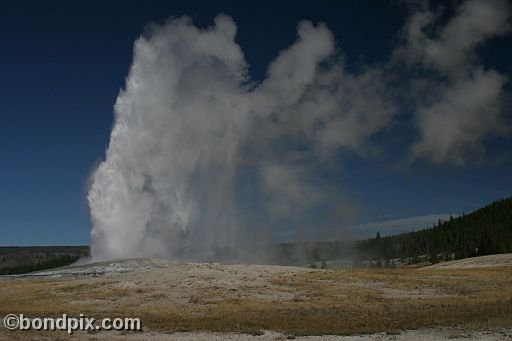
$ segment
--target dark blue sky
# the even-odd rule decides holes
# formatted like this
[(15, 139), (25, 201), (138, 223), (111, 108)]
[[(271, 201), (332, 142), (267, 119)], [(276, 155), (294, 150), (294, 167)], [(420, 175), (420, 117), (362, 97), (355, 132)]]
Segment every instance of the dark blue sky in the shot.
[[(326, 22), (335, 35), (338, 46), (354, 68), (361, 63), (376, 63), (388, 58), (407, 15), (407, 9), (393, 2), (377, 1), (345, 1), (323, 0), (303, 5), (298, 2), (256, 2), (249, 6), (245, 1), (215, 5), (210, 2), (130, 1), (116, 2), (0, 1), (0, 119), (0, 245), (85, 244), (89, 242), (89, 224), (85, 199), (87, 176), (104, 154), (113, 120), (113, 105), (119, 90), (123, 87), (132, 56), (132, 45), (147, 23), (185, 14), (190, 16), (198, 26), (207, 27), (219, 12), (231, 15), (238, 25), (237, 41), (243, 48), (253, 80), (262, 79), (268, 64), (280, 50), (290, 45), (295, 39), (297, 22), (303, 19)], [(382, 142), (391, 146), (383, 158), (367, 159), (356, 156), (344, 156), (344, 170), (333, 180), (354, 198), (361, 210), (361, 223), (433, 214), (469, 212), (490, 201), (512, 194), (512, 165), (510, 152), (512, 145), (510, 138), (488, 141), (489, 160), (483, 163), (461, 167), (429, 165), (421, 162), (402, 167), (397, 165), (400, 140), (410, 138), (398, 128), (394, 141)], [(512, 41), (509, 35), (492, 41), (481, 52), (485, 64), (512, 75)]]

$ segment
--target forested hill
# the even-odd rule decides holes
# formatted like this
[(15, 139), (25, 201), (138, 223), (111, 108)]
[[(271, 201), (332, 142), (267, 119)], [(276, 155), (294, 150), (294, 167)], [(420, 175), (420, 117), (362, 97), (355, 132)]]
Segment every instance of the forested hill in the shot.
[(394, 259), (426, 259), (433, 262), (444, 259), (449, 260), (491, 254), (512, 252), (512, 197), (510, 197), (490, 204), (469, 214), (454, 218), (444, 222), (440, 222), (431, 228), (397, 235), (381, 237), (378, 233), (375, 238), (359, 241), (357, 246), (361, 259), (387, 260)]

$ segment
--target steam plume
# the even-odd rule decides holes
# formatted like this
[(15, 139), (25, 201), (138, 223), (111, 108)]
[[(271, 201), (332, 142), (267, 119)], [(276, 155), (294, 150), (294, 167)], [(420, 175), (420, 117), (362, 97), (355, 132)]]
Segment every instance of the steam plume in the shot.
[[(466, 152), (461, 146), (476, 147), (500, 125), (501, 103), (506, 76), (479, 66), (476, 57), (469, 58), (478, 44), (491, 37), (506, 31), (502, 26), (480, 23), (495, 20), (509, 21), (508, 8), (500, 1), (490, 2), (483, 16), (476, 15), (476, 1), (468, 1), (444, 28), (438, 42), (423, 35), (422, 27), (433, 20), (430, 11), (417, 13), (407, 22), (405, 39), (386, 63), (365, 66), (355, 72), (347, 71), (332, 34), (326, 26), (305, 21), (298, 23), (296, 43), (281, 52), (269, 66), (266, 78), (260, 84), (251, 81), (241, 47), (234, 41), (237, 29), (234, 20), (225, 15), (216, 16), (213, 27), (198, 29), (188, 17), (174, 18), (161, 25), (153, 25), (135, 42), (133, 62), (126, 83), (115, 104), (115, 121), (105, 159), (93, 174), (88, 199), (92, 222), (92, 256), (96, 259), (135, 257), (159, 257), (203, 260), (225, 258), (253, 261), (263, 254), (256, 252), (280, 231), (276, 227), (285, 225), (338, 227), (353, 219), (356, 209), (345, 195), (318, 180), (317, 172), (332, 167), (332, 157), (347, 150), (364, 154), (373, 136), (387, 129), (397, 114), (404, 113), (402, 93), (413, 104), (418, 139), (411, 149), (412, 158), (437, 162), (462, 161)], [(396, 76), (390, 71), (398, 67), (415, 67), (440, 73), (442, 77), (402, 79), (403, 88), (396, 89)], [(438, 54), (414, 44), (418, 38), (436, 47)], [(427, 89), (442, 91), (434, 100), (423, 101)], [(479, 100), (463, 101), (467, 91), (480, 93)], [(447, 123), (454, 135), (446, 135), (435, 125)], [(242, 187), (257, 203), (249, 207)], [(312, 218), (317, 209), (322, 209), (322, 219)], [(467, 119), (486, 124), (461, 124)], [(490, 109), (488, 117), (483, 116), (483, 106)], [(467, 29), (477, 33), (476, 37), (467, 35)], [(428, 84), (422, 88), (410, 84)], [(468, 38), (462, 42), (457, 35)]]

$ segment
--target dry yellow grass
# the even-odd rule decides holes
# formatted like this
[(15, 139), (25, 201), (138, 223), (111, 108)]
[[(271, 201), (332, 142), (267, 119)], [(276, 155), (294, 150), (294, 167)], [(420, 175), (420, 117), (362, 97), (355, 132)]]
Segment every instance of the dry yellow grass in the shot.
[[(273, 275), (265, 285), (253, 286), (250, 278), (233, 287), (212, 286), (190, 287), (181, 283), (158, 282), (148, 274), (128, 282), (121, 277), (47, 280), (29, 279), (10, 279), (0, 281), (0, 316), (10, 313), (22, 313), (28, 316), (58, 316), (64, 313), (71, 316), (83, 313), (95, 318), (110, 317), (140, 317), (145, 330), (166, 331), (236, 331), (255, 333), (261, 330), (274, 330), (296, 335), (317, 334), (356, 334), (443, 326), (479, 329), (511, 328), (512, 321), (512, 268), (488, 268), (482, 269), (448, 270), (387, 269), (383, 270), (323, 270)], [(280, 291), (280, 296), (272, 295)]]

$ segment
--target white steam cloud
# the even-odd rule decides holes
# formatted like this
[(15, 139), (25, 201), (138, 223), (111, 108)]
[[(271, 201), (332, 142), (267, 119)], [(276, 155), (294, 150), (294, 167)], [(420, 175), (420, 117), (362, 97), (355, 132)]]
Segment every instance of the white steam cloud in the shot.
[[(475, 50), (486, 40), (510, 31), (510, 9), (506, 1), (491, 1), (471, 0), (464, 3), (457, 9), (456, 16), (443, 27), (435, 27), (436, 15), (430, 11), (425, 11), (412, 15), (406, 26), (406, 44), (398, 53), (411, 65), (417, 66), (431, 72), (431, 78), (422, 78), (421, 89), (413, 96), (416, 101), (417, 126), (420, 134), (418, 141), (412, 147), (412, 158), (425, 158), (437, 163), (445, 163), (462, 164), (483, 150), (482, 141), (491, 134), (505, 132), (502, 114), (503, 87), (507, 81), (507, 77), (484, 67), (479, 61)], [(428, 31), (434, 32), (429, 36)]]
[[(333, 156), (345, 150), (363, 153), (372, 136), (387, 129), (404, 109), (403, 102), (412, 102), (418, 137), (411, 150), (411, 158), (438, 162), (463, 163), (469, 151), (482, 148), (482, 139), (504, 127), (501, 100), (507, 77), (479, 65), (475, 50), (485, 40), (508, 31), (509, 11), (504, 2), (467, 1), (434, 38), (425, 34), (425, 27), (435, 25), (435, 15), (428, 11), (413, 14), (405, 27), (405, 41), (386, 63), (367, 66), (355, 72), (347, 71), (332, 34), (326, 26), (305, 21), (299, 23), (296, 43), (281, 52), (269, 66), (266, 78), (260, 84), (251, 81), (242, 50), (235, 40), (237, 28), (233, 19), (225, 15), (216, 16), (213, 27), (198, 29), (188, 17), (171, 19), (162, 25), (153, 25), (135, 42), (133, 63), (125, 84), (115, 103), (115, 121), (105, 159), (94, 173), (88, 197), (92, 223), (92, 256), (96, 259), (135, 257), (160, 257), (190, 259), (241, 259), (253, 261), (265, 253), (258, 248), (276, 234), (275, 227), (281, 224), (307, 225), (315, 210), (322, 210), (322, 219), (317, 219), (311, 224), (342, 225), (352, 219), (356, 209), (343, 194), (318, 181), (317, 172), (332, 165)], [(244, 169), (251, 172), (256, 194), (262, 204), (249, 210), (244, 207), (239, 183)], [(396, 88), (395, 68), (421, 69), (437, 76), (411, 76), (400, 90)]]

